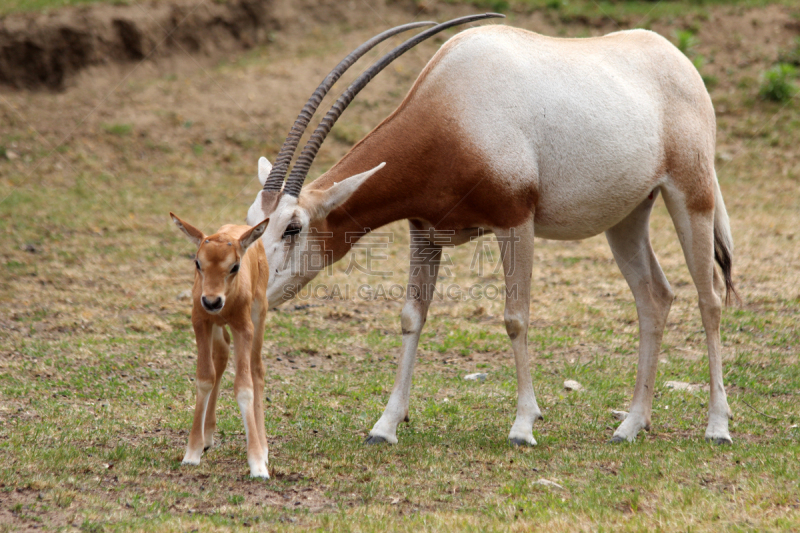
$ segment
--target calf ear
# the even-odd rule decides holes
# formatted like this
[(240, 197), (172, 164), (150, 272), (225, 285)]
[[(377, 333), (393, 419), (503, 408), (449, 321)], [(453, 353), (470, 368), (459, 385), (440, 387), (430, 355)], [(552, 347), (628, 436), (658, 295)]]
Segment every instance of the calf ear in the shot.
[(374, 168), (363, 173), (352, 176), (340, 182), (335, 184), (324, 192), (321, 201), (321, 213), (323, 217), (328, 215), (330, 212), (342, 204), (371, 176), (384, 167), (386, 163), (384, 162)]
[(170, 215), (173, 221), (180, 230), (194, 243), (199, 246), (201, 242), (206, 238), (202, 231), (199, 230), (193, 226), (183, 221), (170, 211)]
[(263, 188), (270, 173), (273, 166), (269, 162), (265, 157), (260, 157), (258, 161), (258, 178)]
[(243, 251), (245, 251), (262, 236), (266, 229), (270, 218), (266, 218), (266, 219), (245, 232), (239, 239), (239, 243)]

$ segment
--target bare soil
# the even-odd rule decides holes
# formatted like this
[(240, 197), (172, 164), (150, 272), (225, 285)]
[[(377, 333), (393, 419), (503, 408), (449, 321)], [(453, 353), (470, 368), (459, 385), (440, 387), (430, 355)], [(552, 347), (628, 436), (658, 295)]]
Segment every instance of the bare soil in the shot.
[(330, 23), (349, 19), (348, 12), (359, 11), (351, 3), (328, 0), (315, 1), (263, 0), (233, 0), (222, 2), (195, 0), (151, 0), (124, 5), (99, 3), (42, 12), (10, 14), (0, 19), (0, 83), (27, 89), (45, 88), (63, 90), (75, 74), (91, 66), (161, 59), (184, 52), (212, 61), (230, 53), (249, 49), (273, 40), (276, 31), (286, 31), (313, 21)]

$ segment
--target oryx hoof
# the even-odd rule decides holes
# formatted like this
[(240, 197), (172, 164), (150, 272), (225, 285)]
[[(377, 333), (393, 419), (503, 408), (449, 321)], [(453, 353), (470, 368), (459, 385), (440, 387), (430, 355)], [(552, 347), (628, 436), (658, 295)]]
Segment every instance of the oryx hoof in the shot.
[(711, 442), (716, 445), (732, 445), (732, 442), (733, 443), (731, 438), (726, 436), (727, 437), (707, 437), (704, 439), (708, 442)]
[(388, 440), (383, 437), (379, 436), (376, 436), (370, 435), (365, 439), (364, 443), (368, 445), (372, 445), (389, 444)]
[(510, 445), (513, 447), (532, 447), (536, 445), (535, 441), (531, 442), (525, 439), (521, 438), (509, 438), (508, 440)]
[(610, 444), (618, 444), (626, 442), (630, 442), (623, 436), (619, 435), (615, 435), (607, 442)]

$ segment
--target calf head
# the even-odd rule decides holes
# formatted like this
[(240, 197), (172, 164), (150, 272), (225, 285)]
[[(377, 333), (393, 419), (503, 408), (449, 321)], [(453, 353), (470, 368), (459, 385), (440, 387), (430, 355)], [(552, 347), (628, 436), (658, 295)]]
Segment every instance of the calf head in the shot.
[(266, 229), (269, 219), (265, 219), (237, 238), (232, 237), (224, 232), (220, 232), (207, 236), (197, 228), (185, 222), (171, 212), (171, 219), (178, 227), (198, 248), (195, 258), (196, 275), (200, 283), (195, 286), (200, 288), (199, 294), (193, 294), (194, 298), (199, 300), (203, 309), (210, 314), (218, 314), (224, 307), (227, 297), (233, 292), (244, 255), (249, 247), (261, 237)]

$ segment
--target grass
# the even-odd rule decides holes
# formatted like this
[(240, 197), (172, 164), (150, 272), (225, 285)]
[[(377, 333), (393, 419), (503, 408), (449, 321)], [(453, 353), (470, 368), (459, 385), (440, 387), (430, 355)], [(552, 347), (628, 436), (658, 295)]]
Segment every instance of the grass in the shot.
[[(602, 236), (575, 243), (540, 240), (536, 243), (530, 343), (536, 392), (547, 419), (533, 428), (539, 446), (529, 449), (510, 448), (505, 440), (515, 413), (516, 381), (499, 298), (450, 300), (434, 303), (421, 340), (408, 424), (400, 425), (398, 447), (365, 447), (362, 440), (379, 416), (392, 388), (399, 344), (401, 302), (386, 297), (299, 301), (269, 315), (263, 355), (267, 364), (266, 419), (272, 480), (249, 480), (242, 425), (227, 373), (220, 402), (218, 443), (195, 469), (180, 466), (192, 414), (195, 349), (184, 292), (192, 282), (191, 247), (167, 219), (171, 209), (211, 231), (225, 222), (240, 221), (258, 189), (255, 172), (258, 155), (274, 156), (296, 111), (294, 93), (311, 93), (323, 65), (335, 64), (342, 50), (284, 58), (272, 48), (253, 51), (245, 63), (160, 78), (134, 77), (119, 86), (81, 86), (62, 93), (2, 93), (0, 143), (19, 157), (0, 160), (0, 381), (0, 531), (32, 529), (100, 531), (285, 530), (354, 531), (795, 531), (800, 520), (797, 477), (800, 371), (800, 258), (796, 191), (800, 180), (800, 107), (795, 99), (783, 104), (758, 99), (758, 74), (773, 65), (778, 54), (743, 41), (753, 63), (739, 68), (736, 49), (725, 57), (726, 43), (713, 40), (699, 19), (693, 51), (715, 61), (704, 66), (720, 80), (711, 93), (718, 112), (718, 171), (736, 241), (735, 278), (744, 302), (723, 312), (724, 373), (731, 407), (733, 446), (715, 447), (702, 440), (709, 392), (668, 390), (666, 380), (707, 383), (705, 344), (693, 287), (666, 210), (658, 201), (652, 223), (652, 243), (677, 296), (670, 315), (657, 375), (652, 429), (629, 446), (606, 445), (617, 423), (610, 411), (628, 408), (636, 371), (637, 311)], [(378, 77), (337, 141), (322, 148), (320, 169), (340, 157), (357, 131), (367, 131), (394, 108), (435, 48), (433, 44)], [(439, 285), (502, 287), (495, 247), (474, 245), (448, 250), (448, 273)], [(388, 227), (396, 235), (381, 266), (393, 273), (376, 280), (339, 262), (324, 282), (350, 286), (405, 283), (408, 242), (404, 223)], [(576, 394), (562, 390), (564, 379), (578, 380), (585, 388)], [(793, 39), (788, 32), (769, 35), (786, 51)], [(250, 103), (249, 93), (271, 95), (268, 115), (262, 102)], [(573, 36), (587, 29), (574, 23), (553, 29)], [(468, 268), (477, 255), (488, 263), (480, 276)], [(464, 374), (486, 372), (486, 381), (464, 381)]]
[(73, 6), (100, 2), (113, 4), (126, 5), (130, 3), (128, 0), (5, 0), (0, 7), (0, 16), (11, 13), (20, 12), (30, 12), (56, 9), (67, 6)]
[[(637, 17), (647, 16), (647, 20), (655, 20), (667, 16), (706, 13), (711, 6), (737, 6), (745, 8), (760, 7), (771, 4), (794, 5), (793, 0), (690, 0), (659, 2), (654, 2), (647, 0), (604, 0), (597, 2), (589, 0), (444, 0), (450, 4), (460, 3), (469, 4), (479, 9), (502, 13), (537, 10), (549, 10), (558, 12), (566, 23), (574, 18), (599, 17), (620, 22), (632, 16)], [(115, 5), (131, 5), (137, 3), (133, 0), (5, 0), (0, 7), (0, 16), (17, 12), (28, 12), (57, 9), (62, 7), (96, 3), (107, 3)], [(429, 3), (422, 0), (417, 0), (417, 6), (424, 7)], [(217, 4), (228, 0), (211, 0)]]
[(764, 73), (764, 77), (759, 92), (760, 97), (767, 100), (780, 103), (788, 102), (798, 93), (798, 88), (794, 80), (797, 78), (797, 70), (793, 65), (786, 63), (778, 63)]
[(126, 136), (131, 134), (133, 128), (131, 124), (103, 124), (102, 127), (107, 133), (121, 137)]
[[(712, 8), (735, 7), (739, 9), (750, 9), (774, 4), (794, 6), (793, 0), (691, 0), (654, 2), (647, 0), (466, 0), (445, 0), (449, 3), (468, 4), (480, 9), (490, 10), (508, 14), (520, 14), (535, 11), (544, 11), (551, 15), (553, 19), (566, 23), (573, 22), (589, 23), (593, 25), (600, 23), (632, 24), (638, 27), (647, 27), (654, 21), (690, 16), (707, 19)], [(424, 6), (428, 3), (419, 0), (416, 4)]]

